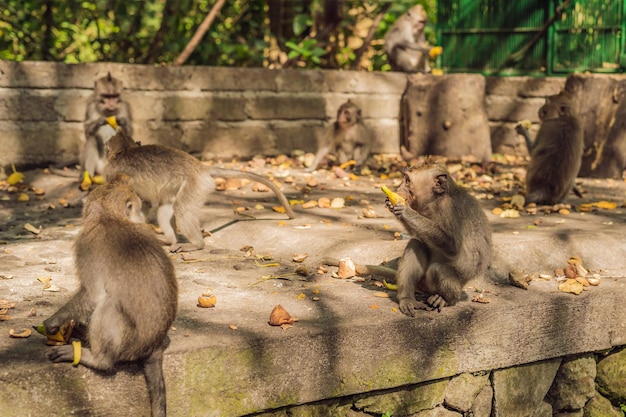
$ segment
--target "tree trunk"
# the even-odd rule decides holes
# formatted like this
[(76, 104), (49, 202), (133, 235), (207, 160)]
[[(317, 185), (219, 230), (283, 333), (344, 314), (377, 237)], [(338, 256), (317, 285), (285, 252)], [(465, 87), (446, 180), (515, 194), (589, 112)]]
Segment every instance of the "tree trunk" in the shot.
[(575, 112), (579, 117), (584, 130), (584, 140), (585, 148), (579, 176), (584, 177), (607, 178), (622, 178), (626, 157), (626, 78), (615, 76), (574, 74), (567, 78), (565, 89), (574, 95), (576, 102)]
[(438, 155), (455, 158), (472, 155), (482, 162), (490, 160), (492, 150), (488, 120), (484, 104), (485, 90), (485, 77), (475, 74), (457, 74), (442, 76), (436, 76), (425, 74), (417, 74), (410, 77), (408, 87), (402, 101), (403, 117), (403, 125), (402, 144), (408, 152), (407, 156)]

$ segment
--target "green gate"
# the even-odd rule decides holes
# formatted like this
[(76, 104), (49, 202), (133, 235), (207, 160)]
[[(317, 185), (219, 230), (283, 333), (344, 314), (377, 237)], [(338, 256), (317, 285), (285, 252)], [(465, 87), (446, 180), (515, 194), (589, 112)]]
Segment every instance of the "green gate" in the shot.
[(513, 75), (522, 74), (548, 75), (587, 71), (596, 72), (620, 72), (626, 69), (625, 40), (624, 35), (626, 28), (625, 16), (626, 0), (438, 0), (438, 41), (444, 48), (437, 65), (446, 72), (481, 72), (487, 74)]

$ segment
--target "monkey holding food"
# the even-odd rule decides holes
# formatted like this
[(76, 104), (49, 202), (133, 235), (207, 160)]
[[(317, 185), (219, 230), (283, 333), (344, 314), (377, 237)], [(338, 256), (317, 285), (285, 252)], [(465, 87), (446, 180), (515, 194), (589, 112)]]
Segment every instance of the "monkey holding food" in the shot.
[(102, 371), (112, 371), (117, 362), (137, 361), (142, 363), (150, 397), (152, 416), (166, 416), (166, 396), (162, 365), (166, 335), (175, 317), (177, 308), (177, 284), (174, 268), (171, 261), (148, 226), (135, 223), (142, 221), (141, 200), (132, 190), (126, 176), (117, 176), (104, 185), (95, 189), (88, 195), (83, 210), (82, 226), (74, 245), (76, 270), (80, 283), (79, 289), (66, 304), (44, 322), (45, 332), (52, 336), (69, 323), (79, 323), (87, 326), (87, 336), (82, 340), (90, 346), (80, 348), (77, 354), (73, 345), (55, 346), (47, 357), (54, 362), (71, 362)]
[[(229, 169), (209, 167), (182, 150), (159, 145), (149, 145), (141, 146), (119, 129), (116, 134), (107, 142), (107, 164), (105, 170), (106, 179), (121, 173), (129, 176), (132, 187), (142, 200), (148, 203), (157, 210), (157, 221), (172, 252), (202, 249), (205, 245), (198, 218), (198, 214), (209, 193), (215, 189), (214, 176), (247, 179), (264, 184), (274, 192), (290, 218), (296, 218), (288, 200), (279, 188), (270, 180), (254, 173)], [(173, 223), (188, 240), (190, 244), (178, 244)]]
[[(115, 128), (119, 126), (127, 135), (132, 137), (132, 122), (129, 104), (122, 99), (123, 87), (123, 82), (113, 77), (109, 74), (95, 81), (94, 95), (87, 105), (84, 127), (86, 139), (80, 158), (80, 163), (83, 174), (86, 170), (90, 176), (104, 173), (104, 166), (106, 162), (106, 157), (104, 149), (105, 144), (115, 132)], [(115, 121), (116, 126), (110, 127), (107, 119)]]
[[(572, 95), (565, 90), (558, 94), (546, 98), (546, 103), (539, 109), (539, 117), (541, 125), (533, 144), (529, 139), (529, 135), (524, 135), (530, 147), (530, 162), (527, 168), (526, 181), (526, 203), (555, 204), (561, 202), (572, 189), (581, 197), (580, 191), (575, 187), (575, 181), (582, 162), (584, 144), (583, 127), (574, 112), (574, 101)], [(519, 132), (524, 126), (516, 128)]]
[(391, 67), (393, 71), (398, 71), (410, 73), (421, 72), (427, 73), (431, 70), (429, 62), (430, 55), (436, 56), (441, 51), (440, 47), (431, 47), (426, 40), (424, 31), (427, 21), (427, 15), (422, 5), (418, 4), (409, 9), (405, 14), (399, 17), (393, 25), (387, 32), (385, 36), (384, 49)]
[(320, 164), (323, 158), (330, 154), (334, 155), (339, 164), (343, 164), (354, 159), (356, 169), (361, 169), (369, 157), (373, 143), (373, 136), (370, 130), (364, 125), (361, 109), (350, 100), (340, 106), (337, 112), (336, 120), (323, 138), (319, 146), (313, 162), (306, 170), (308, 172), (314, 171)]
[(398, 287), (398, 298), (400, 311), (408, 316), (414, 316), (420, 306), (415, 297), (415, 290), (428, 294), (427, 303), (432, 309), (440, 309), (445, 306), (451, 306), (460, 301), (463, 287), (472, 279), (484, 274), (491, 262), (491, 229), (486, 216), (477, 200), (464, 189), (457, 185), (444, 166), (436, 162), (434, 158), (428, 156), (422, 165), (411, 167), (405, 172), (403, 181), (396, 193), (401, 198), (394, 203), (388, 197), (385, 204), (405, 227), (411, 237), (399, 262), (396, 280)]

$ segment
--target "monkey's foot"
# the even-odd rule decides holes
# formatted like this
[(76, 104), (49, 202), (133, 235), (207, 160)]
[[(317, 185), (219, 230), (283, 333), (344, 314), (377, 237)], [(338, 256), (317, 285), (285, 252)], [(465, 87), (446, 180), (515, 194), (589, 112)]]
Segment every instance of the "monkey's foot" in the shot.
[(414, 299), (399, 299), (399, 308), (402, 313), (410, 317), (415, 317), (415, 312), (422, 309), (421, 305)]
[(50, 353), (49, 351), (47, 355), (48, 359), (56, 363), (65, 362), (73, 362), (74, 358), (74, 349), (72, 345), (64, 345), (52, 347)]
[(445, 299), (438, 294), (434, 294), (434, 295), (429, 296), (426, 302), (433, 310), (435, 309), (439, 311), (448, 304), (446, 303)]

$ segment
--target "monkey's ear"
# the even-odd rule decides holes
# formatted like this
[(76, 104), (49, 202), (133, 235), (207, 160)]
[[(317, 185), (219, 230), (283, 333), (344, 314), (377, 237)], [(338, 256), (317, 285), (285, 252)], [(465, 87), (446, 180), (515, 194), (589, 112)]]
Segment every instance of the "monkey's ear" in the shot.
[(446, 193), (448, 185), (448, 175), (446, 174), (440, 174), (435, 177), (434, 181), (433, 192), (438, 195), (442, 195), (442, 194)]

